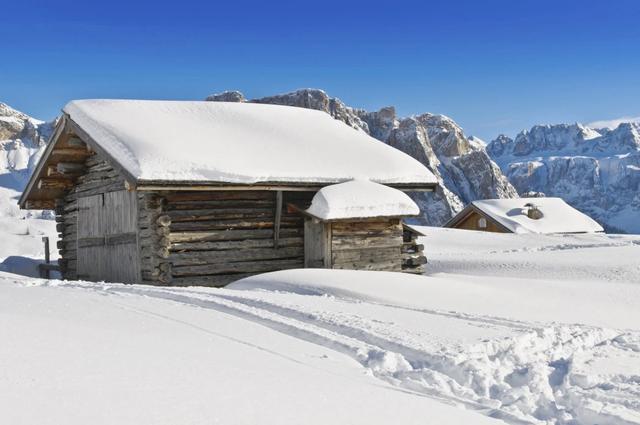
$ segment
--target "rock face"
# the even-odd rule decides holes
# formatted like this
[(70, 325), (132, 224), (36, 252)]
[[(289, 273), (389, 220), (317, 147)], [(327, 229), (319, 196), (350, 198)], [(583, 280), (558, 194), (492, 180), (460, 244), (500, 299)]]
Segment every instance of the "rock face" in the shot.
[(28, 177), (29, 170), (37, 161), (38, 153), (45, 144), (53, 128), (53, 123), (45, 123), (34, 119), (23, 113), (13, 109), (4, 103), (0, 103), (0, 174), (9, 174), (9, 177), (4, 179), (5, 183), (3, 186), (16, 190), (21, 190)]
[(241, 92), (237, 91), (228, 91), (218, 94), (213, 94), (209, 96), (204, 100), (208, 101), (229, 102), (243, 102), (246, 100)]
[[(386, 107), (374, 112), (349, 107), (337, 98), (329, 97), (324, 91), (315, 89), (305, 89), (285, 94), (249, 100), (249, 102), (285, 105), (321, 110), (350, 126), (366, 133), (414, 157), (434, 172), (440, 183), (440, 187), (435, 193), (413, 193), (412, 196), (419, 205), (424, 214), (419, 221), (424, 224), (441, 225), (462, 208), (467, 203), (477, 199), (517, 197), (517, 192), (505, 177), (498, 166), (488, 156), (483, 145), (465, 136), (461, 128), (451, 119), (441, 115), (425, 114), (413, 117), (403, 118), (397, 117), (394, 107)], [(245, 101), (244, 96), (236, 92), (227, 92), (210, 96), (206, 100)]]
[(34, 119), (25, 114), (11, 108), (4, 103), (0, 103), (0, 217), (28, 217), (49, 218), (49, 213), (20, 211), (17, 204), (17, 197), (22, 191), (46, 144), (47, 140), (53, 129), (53, 123), (45, 123)]
[(531, 130), (521, 132), (514, 140), (501, 135), (487, 146), (487, 151), (499, 165), (520, 194), (528, 192), (542, 192), (549, 196), (563, 197), (568, 203), (599, 221), (608, 232), (619, 232), (640, 233), (640, 125), (636, 123), (623, 123), (614, 129), (593, 129), (579, 124), (534, 126)]

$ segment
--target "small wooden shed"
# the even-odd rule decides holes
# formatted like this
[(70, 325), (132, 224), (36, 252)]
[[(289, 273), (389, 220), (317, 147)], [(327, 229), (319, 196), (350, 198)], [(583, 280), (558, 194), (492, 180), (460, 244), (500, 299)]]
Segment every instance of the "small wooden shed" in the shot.
[[(437, 184), (433, 174), (415, 159), (336, 120), (322, 112), (283, 106), (213, 102), (185, 102), (114, 100), (82, 100), (69, 103), (20, 200), (22, 209), (55, 209), (59, 234), (60, 268), (65, 279), (172, 285), (222, 285), (254, 273), (319, 265), (305, 257), (305, 246), (317, 244), (316, 237), (323, 237), (312, 225), (305, 225), (314, 209), (308, 210), (317, 192), (360, 175), (394, 192), (433, 190)], [(381, 270), (402, 270), (401, 218), (416, 213), (413, 209), (410, 213), (381, 217), (351, 217), (345, 221), (331, 221), (336, 258), (328, 265)], [(342, 253), (338, 245), (348, 243), (347, 232), (358, 236), (359, 242), (351, 242), (352, 254)], [(377, 243), (386, 238), (393, 239), (394, 253)], [(358, 247), (366, 245), (377, 248), (365, 252)]]
[(473, 201), (442, 227), (502, 233), (580, 233), (603, 232), (603, 228), (591, 218), (569, 205), (560, 198), (548, 197), (497, 199)]
[(422, 266), (426, 262), (422, 249), (410, 235), (414, 233), (401, 222), (403, 218), (417, 216), (420, 212), (418, 207), (409, 196), (398, 190), (366, 180), (353, 180), (344, 183), (327, 186), (319, 190), (314, 196), (310, 207), (305, 212), (305, 267), (366, 270), (424, 272)]

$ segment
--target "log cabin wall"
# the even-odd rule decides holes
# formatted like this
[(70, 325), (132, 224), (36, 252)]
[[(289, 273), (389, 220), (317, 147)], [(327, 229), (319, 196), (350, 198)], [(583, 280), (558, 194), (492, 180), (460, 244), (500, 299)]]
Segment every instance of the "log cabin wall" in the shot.
[(83, 279), (121, 281), (125, 280), (134, 283), (137, 279), (137, 240), (135, 235), (137, 226), (135, 215), (136, 207), (130, 199), (134, 196), (125, 190), (124, 178), (106, 161), (95, 154), (88, 157), (85, 161), (80, 175), (76, 177), (75, 183), (64, 196), (56, 201), (55, 211), (59, 237), (58, 248), (61, 257), (59, 261), (62, 277), (66, 279)]
[(371, 270), (384, 271), (402, 271), (403, 228), (400, 219), (377, 219), (375, 220), (343, 221), (332, 222), (330, 232), (331, 254), (331, 268), (338, 269)]
[[(275, 232), (278, 194), (273, 191), (182, 191), (170, 192), (139, 193), (140, 242), (143, 283), (183, 286), (190, 285), (222, 286), (242, 277), (264, 272), (304, 267), (304, 219), (298, 212), (282, 207), (279, 232)], [(281, 205), (293, 204), (301, 208), (307, 208), (314, 192), (284, 192)]]
[(418, 236), (423, 234), (418, 234), (416, 231), (405, 225), (403, 229), (402, 262), (402, 271), (407, 273), (422, 274), (425, 272), (425, 264), (427, 263), (427, 259), (424, 253), (424, 245), (418, 243)]

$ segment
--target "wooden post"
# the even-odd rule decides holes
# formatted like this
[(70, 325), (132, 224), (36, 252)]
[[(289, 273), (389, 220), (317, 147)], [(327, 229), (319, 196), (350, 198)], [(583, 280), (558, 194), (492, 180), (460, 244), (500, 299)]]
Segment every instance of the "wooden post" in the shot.
[(280, 228), (281, 222), (282, 210), (283, 196), (282, 191), (276, 191), (276, 205), (274, 225), (274, 248), (278, 249), (279, 241)]
[[(45, 236), (41, 238), (44, 243), (45, 261), (46, 264), (50, 264), (50, 254), (49, 237)], [(43, 277), (47, 279), (51, 278), (50, 277), (50, 270), (46, 267), (43, 272), (44, 276)]]

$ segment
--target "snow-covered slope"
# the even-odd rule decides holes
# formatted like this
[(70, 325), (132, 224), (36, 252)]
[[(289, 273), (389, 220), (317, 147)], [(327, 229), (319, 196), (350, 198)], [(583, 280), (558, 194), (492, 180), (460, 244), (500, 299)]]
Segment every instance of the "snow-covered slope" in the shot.
[(549, 196), (559, 196), (575, 207), (598, 221), (609, 231), (623, 231), (629, 233), (640, 233), (640, 146), (640, 123), (623, 123), (614, 129), (593, 129), (579, 124), (534, 126), (531, 130), (521, 132), (514, 140), (502, 135), (487, 146), (487, 151), (498, 164), (521, 195), (530, 192), (541, 192)]
[[(421, 193), (412, 195), (423, 212), (421, 222), (436, 225), (442, 225), (466, 204), (476, 199), (499, 198), (512, 198), (517, 196), (516, 192), (498, 167), (487, 155), (484, 145), (474, 138), (467, 138), (461, 128), (451, 119), (442, 115), (425, 114), (404, 118), (397, 117), (394, 107), (387, 107), (375, 112), (369, 112), (347, 106), (337, 98), (329, 97), (324, 91), (315, 89), (304, 89), (285, 94), (249, 100), (249, 102), (274, 104), (294, 106), (325, 111), (336, 119), (368, 133), (372, 136), (412, 156), (428, 167), (436, 175), (441, 187), (434, 193)], [(213, 101), (247, 101), (240, 92), (234, 91), (209, 96), (206, 100)]]
[(19, 209), (17, 200), (24, 187), (53, 127), (51, 123), (41, 122), (11, 108), (7, 104), (0, 103), (0, 262), (0, 270), (25, 272), (28, 268), (33, 271), (21, 256), (43, 258), (43, 244), (40, 237), (47, 235), (52, 237), (52, 255), (56, 258), (55, 242), (56, 238), (55, 223), (47, 213), (38, 211), (26, 212)]
[(449, 229), (421, 228), (430, 261), (430, 275), (305, 269), (270, 273), (242, 280), (224, 289), (150, 287), (146, 286), (48, 281), (0, 274), (0, 423), (22, 424), (137, 423), (342, 424), (432, 423), (437, 424), (488, 424), (492, 423), (560, 425), (601, 424), (619, 425), (640, 424), (640, 300), (639, 237), (597, 234), (573, 236), (494, 234)]

